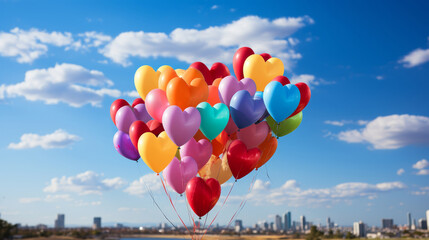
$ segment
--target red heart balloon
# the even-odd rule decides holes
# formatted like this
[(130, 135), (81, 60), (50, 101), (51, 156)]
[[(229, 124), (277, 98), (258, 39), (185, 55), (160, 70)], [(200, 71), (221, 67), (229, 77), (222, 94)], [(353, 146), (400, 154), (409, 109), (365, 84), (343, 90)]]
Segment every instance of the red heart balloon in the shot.
[(134, 121), (131, 125), (129, 131), (129, 136), (131, 140), (132, 143), (137, 150), (138, 148), (138, 142), (141, 135), (146, 132), (149, 132), (150, 130), (146, 124), (145, 122), (138, 120), (139, 121)]
[(261, 152), (259, 148), (253, 148), (248, 150), (245, 144), (241, 140), (237, 139), (230, 144), (227, 153), (228, 164), (233, 175), (235, 179), (239, 179), (245, 176), (251, 172), (255, 167), (259, 160), (261, 156)]
[(190, 65), (190, 68), (193, 68), (199, 70), (203, 75), (205, 80), (208, 85), (212, 85), (213, 81), (217, 78), (222, 78), (230, 75), (229, 69), (223, 63), (217, 62), (213, 64), (210, 70), (208, 68), (204, 63), (200, 62), (195, 62)]
[(244, 78), (243, 70), (243, 66), (245, 61), (249, 56), (254, 54), (254, 52), (251, 48), (247, 47), (240, 47), (235, 53), (233, 57), (233, 68), (237, 79), (240, 80)]
[(147, 125), (150, 131), (151, 132), (155, 135), (158, 136), (162, 131), (163, 133), (164, 129), (162, 123), (159, 122), (155, 120), (151, 120), (149, 121), (148, 121)]
[(141, 98), (137, 98), (133, 101), (132, 106), (133, 107), (137, 105), (142, 103), (143, 104), (146, 102)]
[(122, 107), (128, 105), (129, 107), (129, 103), (126, 100), (122, 99), (116, 99), (111, 105), (110, 110), (110, 114), (113, 121), (116, 126), (116, 119), (115, 121), (117, 111)]
[(265, 61), (266, 61), (271, 58), (271, 55), (267, 53), (261, 53), (263, 54), (259, 54), (262, 56)]
[(205, 181), (199, 177), (193, 177), (188, 183), (186, 187), (186, 194), (187, 200), (189, 204), (195, 213), (200, 217), (206, 215), (216, 204), (220, 196), (221, 192), (221, 188), (219, 183), (215, 178), (210, 178)]
[(272, 81), (276, 81), (280, 82), (284, 87), (286, 84), (290, 84), (290, 81), (287, 77), (283, 76), (278, 76), (273, 79), (272, 80)]
[(311, 97), (311, 91), (307, 84), (303, 82), (299, 82), (294, 85), (297, 87), (298, 87), (301, 96), (299, 104), (297, 108), (292, 114), (292, 115), (287, 118), (289, 118), (297, 114), (303, 110), (307, 105)]

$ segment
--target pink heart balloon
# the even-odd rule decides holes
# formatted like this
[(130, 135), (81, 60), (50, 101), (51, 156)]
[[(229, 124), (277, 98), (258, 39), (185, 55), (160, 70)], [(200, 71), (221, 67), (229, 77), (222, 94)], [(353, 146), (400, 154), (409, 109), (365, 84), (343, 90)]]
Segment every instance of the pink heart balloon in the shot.
[(200, 126), (201, 120), (201, 116), (198, 110), (194, 107), (188, 107), (182, 112), (181, 108), (177, 106), (173, 105), (167, 108), (164, 112), (162, 118), (164, 128), (167, 134), (174, 143), (178, 146), (182, 146), (191, 139), (195, 135), (198, 130)]
[(198, 170), (202, 168), (208, 161), (210, 158), (212, 154), (213, 148), (211, 143), (206, 139), (202, 139), (197, 142), (193, 137), (189, 141), (180, 148), (180, 153), (182, 157), (185, 156), (189, 156), (193, 158), (196, 162), (198, 167)]
[(170, 105), (166, 96), (166, 92), (160, 89), (152, 89), (146, 96), (146, 103), (145, 101), (147, 111), (152, 118), (161, 123), (162, 123), (162, 117), (164, 112), (169, 105)]
[(253, 124), (248, 127), (241, 129), (237, 134), (238, 139), (239, 139), (246, 144), (247, 148), (249, 149), (257, 147), (264, 141), (268, 134), (270, 130), (269, 126), (266, 121), (257, 124)]
[(197, 174), (198, 170), (197, 164), (193, 158), (188, 156), (185, 156), (180, 160), (175, 157), (173, 159), (167, 167), (163, 170), (163, 175), (167, 182), (177, 193), (181, 194), (185, 192), (187, 183)]
[(140, 120), (146, 122), (150, 121), (150, 117), (146, 111), (145, 104), (139, 104), (132, 108), (131, 106), (127, 105), (120, 108), (117, 112), (115, 118), (116, 125), (118, 129), (119, 130), (123, 132), (128, 134), (129, 133), (129, 129), (131, 125), (134, 121)]
[(219, 95), (221, 102), (226, 104), (228, 106), (230, 105), (230, 101), (233, 96), (237, 91), (242, 90), (246, 90), (253, 96), (256, 92), (256, 85), (254, 81), (252, 79), (248, 78), (244, 78), (240, 81), (235, 78), (236, 77), (230, 76), (226, 76), (228, 77), (223, 78), (220, 83), (219, 86)]

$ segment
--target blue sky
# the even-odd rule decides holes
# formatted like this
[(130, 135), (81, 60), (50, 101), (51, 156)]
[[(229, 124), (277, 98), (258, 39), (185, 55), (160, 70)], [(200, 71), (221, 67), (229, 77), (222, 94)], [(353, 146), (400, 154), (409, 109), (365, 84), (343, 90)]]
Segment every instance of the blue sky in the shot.
[[(429, 207), (429, 121), (428, 94), (429, 54), (428, 3), (424, 1), (376, 1), (368, 2), (346, 1), (291, 1), (250, 3), (246, 1), (191, 1), (186, 4), (170, 3), (159, 5), (155, 2), (141, 1), (60, 1), (17, 1), (1, 0), (0, 5), (0, 209), (1, 217), (12, 222), (32, 225), (42, 223), (52, 225), (57, 213), (66, 213), (66, 224), (91, 225), (93, 216), (101, 216), (104, 222), (119, 222), (140, 224), (166, 222), (145, 191), (144, 183), (150, 185), (160, 206), (174, 222), (179, 222), (167, 201), (158, 180), (142, 162), (135, 163), (120, 156), (111, 144), (116, 129), (109, 116), (109, 106), (117, 97), (132, 101), (135, 92), (133, 78), (135, 70), (142, 65), (158, 66), (166, 65), (186, 69), (193, 61), (204, 61), (208, 65), (217, 61), (225, 62), (232, 73), (232, 55), (239, 46), (250, 46), (258, 53), (267, 52), (284, 60), (287, 75), (294, 82), (305, 81), (312, 87), (312, 99), (305, 110), (302, 124), (295, 132), (280, 139), (278, 151), (259, 173), (254, 172), (235, 185), (230, 199), (215, 222), (227, 224), (244, 196), (248, 198), (245, 209), (238, 216), (248, 225), (264, 220), (273, 221), (275, 215), (291, 211), (294, 221), (304, 214), (310, 222), (325, 224), (327, 216), (342, 226), (361, 220), (370, 225), (381, 225), (381, 218), (393, 218), (396, 224), (405, 224), (407, 211), (418, 220)], [(174, 195), (183, 217), (187, 214), (184, 199)], [(257, 180), (251, 193), (247, 190), (254, 176)], [(222, 191), (225, 196), (230, 186), (228, 182)]]

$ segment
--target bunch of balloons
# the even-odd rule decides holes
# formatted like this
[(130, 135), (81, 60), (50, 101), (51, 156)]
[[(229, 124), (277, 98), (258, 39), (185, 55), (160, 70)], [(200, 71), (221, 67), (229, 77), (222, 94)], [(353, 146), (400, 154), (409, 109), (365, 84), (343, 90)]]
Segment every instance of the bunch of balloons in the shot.
[(249, 47), (243, 47), (237, 50), (233, 58), (234, 77), (223, 63), (214, 63), (210, 69), (202, 62), (195, 62), (186, 70), (163, 66), (156, 71), (149, 66), (142, 66), (136, 71), (134, 79), (135, 87), (141, 98), (136, 99), (130, 106), (124, 99), (118, 99), (113, 102), (110, 109), (111, 117), (118, 129), (113, 139), (114, 146), (119, 153), (125, 157), (136, 161), (141, 157), (148, 167), (158, 174), (162, 172), (167, 184), (179, 194), (186, 192), (186, 198), (193, 211), (200, 217), (208, 213), (216, 204), (221, 194), (221, 185), (231, 178), (240, 179), (263, 165), (272, 157), (277, 147), (277, 138), (289, 134), (299, 126), (302, 120), (302, 111), (308, 103), (311, 95), (309, 87), (303, 82), (292, 84), (284, 75), (284, 66), (281, 60), (266, 53), (256, 54)]

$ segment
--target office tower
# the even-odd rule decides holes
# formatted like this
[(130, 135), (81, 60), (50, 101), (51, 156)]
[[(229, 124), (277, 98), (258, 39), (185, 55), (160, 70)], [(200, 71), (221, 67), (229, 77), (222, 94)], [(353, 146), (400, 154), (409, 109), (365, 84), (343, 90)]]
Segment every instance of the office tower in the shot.
[(423, 230), (427, 230), (428, 229), (427, 227), (427, 223), (426, 219), (421, 218), (420, 220), (419, 218), (419, 228)]
[(275, 230), (274, 229), (274, 222), (270, 222), (269, 229), (271, 231)]
[(236, 220), (235, 223), (235, 232), (239, 232), (238, 233), (242, 231), (243, 227), (242, 224), (242, 220)]
[(263, 228), (264, 230), (268, 230), (269, 228), (269, 224), (266, 222), (264, 222), (263, 225), (264, 227)]
[(65, 215), (63, 214), (58, 214), (57, 217), (56, 221), (55, 219), (55, 223), (54, 225), (56, 229), (61, 229), (65, 228)]
[(412, 225), (411, 214), (409, 211), (407, 214), (408, 220), (407, 218), (408, 222), (408, 229), (411, 230)]
[(417, 228), (416, 219), (413, 219), (412, 227), (411, 228), (412, 230), (416, 230)]
[(292, 226), (291, 216), (291, 212), (290, 211), (288, 212), (284, 215), (284, 226), (283, 226), (285, 231), (291, 230)]
[(115, 227), (118, 228), (123, 228), (124, 226), (124, 225), (120, 223), (116, 223)]
[(353, 234), (358, 237), (365, 237), (365, 226), (363, 222), (361, 221), (357, 222), (354, 222), (353, 227)]
[(305, 231), (306, 224), (306, 220), (305, 216), (302, 216), (300, 217), (301, 221), (301, 230), (304, 231)]
[(283, 229), (282, 224), (282, 220), (281, 216), (277, 215), (275, 217), (274, 231), (281, 231)]
[(328, 232), (330, 230), (331, 226), (331, 221), (329, 216), (327, 219), (327, 227), (326, 225)]
[(385, 229), (392, 229), (393, 227), (393, 219), (382, 219), (382, 228)]
[(101, 229), (101, 217), (94, 217), (93, 220), (93, 224), (92, 228), (95, 229)]

